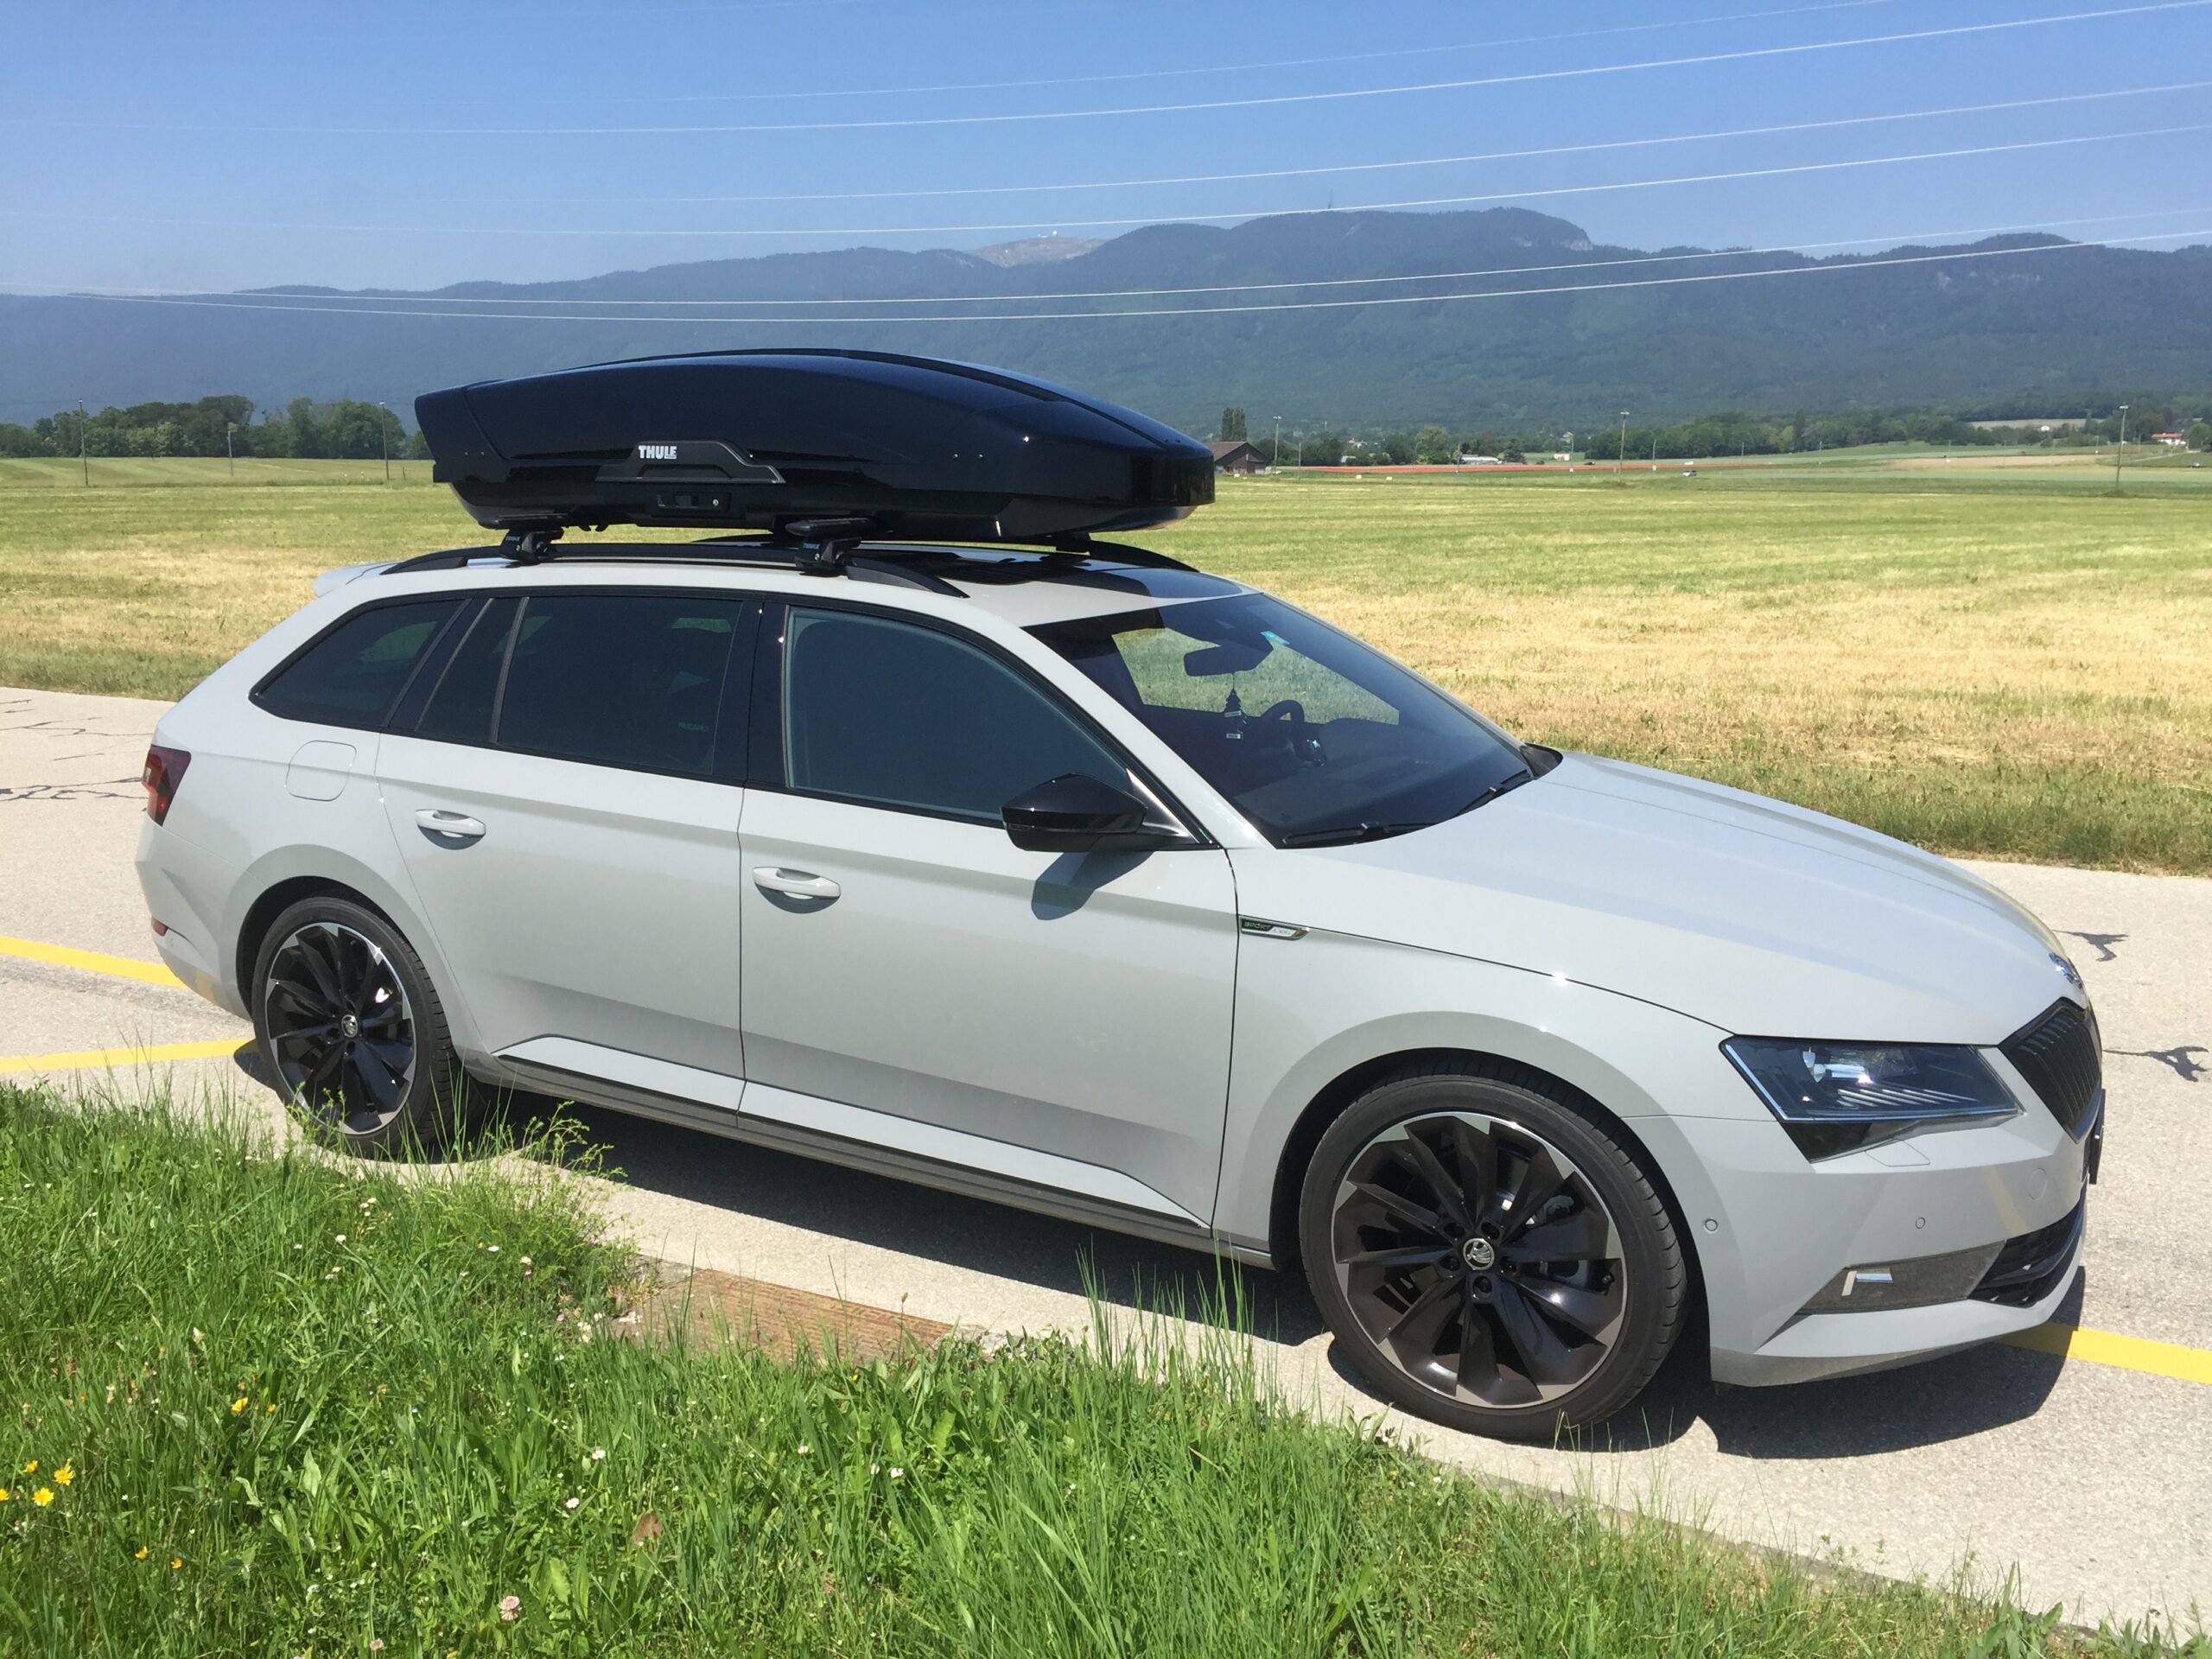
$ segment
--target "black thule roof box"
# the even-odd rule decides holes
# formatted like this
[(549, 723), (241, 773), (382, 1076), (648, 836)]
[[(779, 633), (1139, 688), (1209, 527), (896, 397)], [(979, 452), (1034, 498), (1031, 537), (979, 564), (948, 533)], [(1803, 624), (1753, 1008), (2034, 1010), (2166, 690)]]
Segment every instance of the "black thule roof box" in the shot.
[(619, 362), (425, 393), (415, 405), (440, 481), (449, 483), (480, 524), (526, 533), (622, 524), (760, 530), (807, 541), (833, 526), (838, 537), (1050, 543), (1169, 522), (1213, 499), (1213, 461), (1207, 448), (1140, 414), (1025, 377), (955, 363), (860, 351), (732, 351)]

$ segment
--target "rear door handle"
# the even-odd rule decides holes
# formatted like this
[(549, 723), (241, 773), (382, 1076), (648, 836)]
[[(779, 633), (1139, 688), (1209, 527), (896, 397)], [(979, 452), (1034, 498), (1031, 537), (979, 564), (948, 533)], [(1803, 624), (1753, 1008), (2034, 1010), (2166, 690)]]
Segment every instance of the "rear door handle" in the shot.
[(831, 879), (805, 872), (773, 867), (759, 867), (752, 872), (754, 883), (764, 891), (800, 897), (827, 900), (837, 898), (842, 890), (838, 883)]
[(486, 824), (474, 817), (446, 810), (422, 810), (416, 814), (417, 824), (432, 836), (449, 840), (473, 842), (486, 835)]

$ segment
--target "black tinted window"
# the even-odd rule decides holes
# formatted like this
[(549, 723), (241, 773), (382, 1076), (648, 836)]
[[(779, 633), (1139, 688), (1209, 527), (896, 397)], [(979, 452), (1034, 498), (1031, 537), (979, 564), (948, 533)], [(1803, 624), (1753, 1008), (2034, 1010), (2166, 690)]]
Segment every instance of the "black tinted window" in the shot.
[(995, 822), (1006, 801), (1063, 772), (1084, 772), (1124, 787), (1128, 770), (1027, 680), (983, 652), (941, 632), (865, 615), (794, 610), (787, 634), (785, 692), (785, 761), (790, 786), (811, 793)]
[(410, 671), (459, 601), (443, 599), (420, 602), (372, 606), (348, 616), (287, 665), (257, 692), (256, 700), (267, 710), (284, 718), (350, 727), (373, 727), (380, 723), (399, 695)]
[(666, 595), (534, 595), (525, 606), (499, 706), (498, 736), (500, 746), (560, 758), (658, 772), (704, 775), (715, 769), (719, 713), (734, 647), (742, 601), (680, 594)]
[(508, 644), (520, 602), (517, 598), (510, 597), (495, 600), (483, 608), (447, 667), (416, 730), (422, 735), (454, 741), (485, 744), (490, 742), (494, 703)]

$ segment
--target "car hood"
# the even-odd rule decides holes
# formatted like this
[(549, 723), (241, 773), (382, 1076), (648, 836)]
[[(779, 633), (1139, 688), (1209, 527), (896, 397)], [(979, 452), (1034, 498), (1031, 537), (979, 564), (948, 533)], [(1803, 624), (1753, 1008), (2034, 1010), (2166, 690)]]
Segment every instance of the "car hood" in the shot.
[(1239, 859), (1240, 907), (1250, 913), (1554, 974), (1670, 1007), (1737, 1034), (1990, 1045), (2004, 1039), (2068, 990), (2048, 929), (1987, 883), (1944, 860), (1866, 829), (1746, 792), (1625, 763), (1572, 754), (1548, 773), (1471, 812), (1414, 834), (1339, 848), (1279, 851)]

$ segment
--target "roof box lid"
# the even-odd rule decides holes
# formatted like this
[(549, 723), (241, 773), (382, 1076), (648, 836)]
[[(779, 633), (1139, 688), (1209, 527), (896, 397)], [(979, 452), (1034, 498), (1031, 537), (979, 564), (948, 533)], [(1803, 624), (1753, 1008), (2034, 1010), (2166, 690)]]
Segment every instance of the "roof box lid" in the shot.
[(629, 524), (786, 531), (811, 520), (861, 520), (871, 537), (1036, 543), (1140, 528), (1177, 519), (1213, 499), (1213, 460), (1205, 447), (1138, 413), (1029, 378), (958, 363), (863, 352), (779, 350), (728, 352), (624, 361), (425, 393), (415, 405), (440, 481), (449, 483), (480, 524), (521, 531)]

